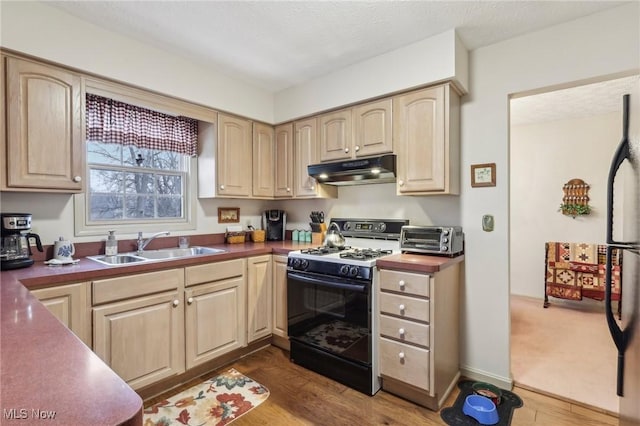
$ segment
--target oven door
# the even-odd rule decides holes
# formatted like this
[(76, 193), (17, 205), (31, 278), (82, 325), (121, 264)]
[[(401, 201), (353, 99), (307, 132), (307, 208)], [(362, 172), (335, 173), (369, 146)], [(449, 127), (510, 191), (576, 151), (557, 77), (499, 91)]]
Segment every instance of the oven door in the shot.
[(295, 271), (288, 271), (287, 280), (288, 335), (291, 340), (310, 348), (365, 365), (371, 366), (371, 282), (367, 281), (325, 276), (321, 274)]

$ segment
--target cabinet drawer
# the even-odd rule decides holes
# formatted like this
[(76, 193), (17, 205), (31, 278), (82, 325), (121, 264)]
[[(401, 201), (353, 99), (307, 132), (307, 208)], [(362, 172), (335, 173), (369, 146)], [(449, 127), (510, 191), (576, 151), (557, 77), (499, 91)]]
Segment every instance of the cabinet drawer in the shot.
[(415, 298), (399, 295), (380, 292), (380, 312), (389, 314), (401, 317), (425, 322), (429, 322), (430, 312), (429, 300)]
[(429, 358), (430, 354), (429, 350), (395, 342), (384, 338), (380, 338), (380, 373), (384, 375), (412, 385), (425, 390), (429, 390), (430, 386), (429, 366), (430, 362)]
[(380, 335), (400, 340), (403, 342), (429, 347), (429, 325), (414, 322), (387, 316), (381, 314), (380, 321)]
[(125, 276), (114, 278), (94, 281), (92, 282), (93, 296), (93, 305), (140, 296), (147, 295), (160, 292), (173, 290), (183, 286), (184, 278), (183, 268), (171, 270), (154, 272)]
[(237, 259), (233, 260), (219, 262), (202, 265), (193, 266), (185, 268), (185, 285), (188, 286), (215, 281), (221, 280), (243, 275), (245, 270), (245, 259)]
[(380, 269), (380, 283), (381, 289), (412, 295), (425, 297), (429, 297), (429, 287), (430, 275)]

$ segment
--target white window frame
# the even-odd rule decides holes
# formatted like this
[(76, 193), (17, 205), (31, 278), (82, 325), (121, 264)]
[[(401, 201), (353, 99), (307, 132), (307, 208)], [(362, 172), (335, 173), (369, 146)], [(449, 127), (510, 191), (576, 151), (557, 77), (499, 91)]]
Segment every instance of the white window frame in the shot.
[[(74, 214), (75, 236), (84, 236), (107, 235), (109, 230), (116, 230), (116, 234), (136, 234), (138, 232), (177, 231), (188, 231), (197, 229), (197, 214), (198, 180), (197, 157), (190, 157), (187, 164), (184, 200), (184, 217), (174, 219), (168, 218), (148, 220), (142, 219), (138, 220), (106, 221), (88, 222), (88, 204), (89, 198), (85, 192), (74, 195)], [(217, 123), (217, 112), (211, 109), (166, 96), (140, 89), (92, 77), (83, 77), (84, 89), (82, 95), (82, 110), (83, 140), (86, 140), (85, 93), (87, 92), (145, 108), (173, 115), (180, 115), (211, 123)], [(87, 148), (85, 143), (83, 151), (83, 163), (86, 164)], [(89, 173), (89, 168), (85, 166), (85, 174)]]

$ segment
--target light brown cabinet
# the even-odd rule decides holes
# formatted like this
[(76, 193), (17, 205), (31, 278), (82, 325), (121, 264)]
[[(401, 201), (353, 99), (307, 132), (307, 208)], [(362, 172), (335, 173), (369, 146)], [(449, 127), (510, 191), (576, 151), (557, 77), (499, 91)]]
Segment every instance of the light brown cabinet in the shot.
[(253, 140), (252, 135), (252, 125), (251, 121), (219, 113), (218, 118), (218, 132), (216, 164), (217, 168), (217, 196), (222, 197), (249, 197), (252, 193), (252, 176), (251, 169)]
[(183, 290), (184, 286), (184, 276), (183, 269), (175, 269), (93, 281), (93, 334), (94, 352), (135, 390), (185, 371)]
[(246, 263), (244, 259), (226, 261), (189, 267), (185, 268), (185, 279), (187, 287), (185, 291), (186, 308), (185, 313), (186, 366), (188, 369), (218, 357), (233, 350), (246, 346)]
[(393, 98), (393, 126), (394, 144), (397, 155), (397, 194), (404, 195), (459, 194), (460, 157), (459, 126), (459, 95), (447, 84), (398, 95)]
[(266, 255), (262, 256), (247, 258), (247, 342), (250, 343), (260, 338), (269, 336), (272, 332), (273, 316), (272, 294), (273, 290), (272, 271), (272, 255)]
[(324, 162), (352, 158), (351, 152), (353, 143), (352, 122), (352, 109), (346, 109), (318, 116), (319, 132), (320, 161)]
[(253, 145), (252, 154), (253, 169), (252, 174), (253, 178), (252, 191), (252, 195), (255, 197), (273, 198), (275, 191), (275, 172), (274, 168), (275, 154), (274, 127), (260, 123), (253, 123)]
[(316, 117), (298, 121), (294, 123), (295, 136), (294, 155), (295, 160), (294, 179), (294, 194), (295, 198), (337, 197), (337, 188), (318, 184), (315, 179), (309, 176), (307, 166), (318, 162), (317, 125)]
[(388, 98), (319, 116), (320, 161), (329, 161), (346, 160), (354, 158), (393, 153), (392, 115), (392, 99)]
[(10, 191), (68, 192), (79, 192), (83, 190), (84, 158), (81, 123), (81, 89), (80, 76), (72, 72), (52, 66), (12, 57), (6, 57), (6, 141), (5, 176), (2, 189)]
[(353, 141), (354, 145), (352, 151), (354, 156), (358, 156), (362, 157), (389, 153), (393, 153), (392, 112), (392, 99), (388, 98), (353, 107), (354, 135)]
[(82, 340), (87, 346), (92, 347), (91, 324), (90, 286), (88, 282), (77, 283), (33, 290), (31, 293), (42, 302), (45, 307), (61, 322)]
[(378, 310), (379, 314), (379, 326), (378, 341), (380, 373), (383, 389), (434, 410), (440, 408), (459, 377), (459, 308), (458, 304), (459, 264), (455, 264), (433, 274), (424, 274), (412, 272), (384, 269), (379, 270)]
[(294, 138), (293, 123), (280, 125), (275, 128), (275, 148), (274, 177), (275, 183), (274, 196), (277, 198), (292, 198), (294, 194), (293, 188), (294, 182)]
[(272, 303), (273, 319), (273, 332), (274, 337), (273, 344), (289, 351), (287, 320), (287, 256), (273, 255), (273, 299)]

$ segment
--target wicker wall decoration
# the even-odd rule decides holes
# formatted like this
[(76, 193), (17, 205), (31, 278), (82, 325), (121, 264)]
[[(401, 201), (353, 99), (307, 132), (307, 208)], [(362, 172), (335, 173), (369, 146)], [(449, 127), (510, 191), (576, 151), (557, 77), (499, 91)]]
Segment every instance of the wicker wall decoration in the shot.
[(589, 198), (588, 193), (590, 186), (581, 179), (573, 179), (564, 184), (563, 189), (564, 195), (559, 210), (565, 215), (573, 216), (574, 218), (579, 215), (587, 215), (591, 212), (591, 208), (589, 205)]

